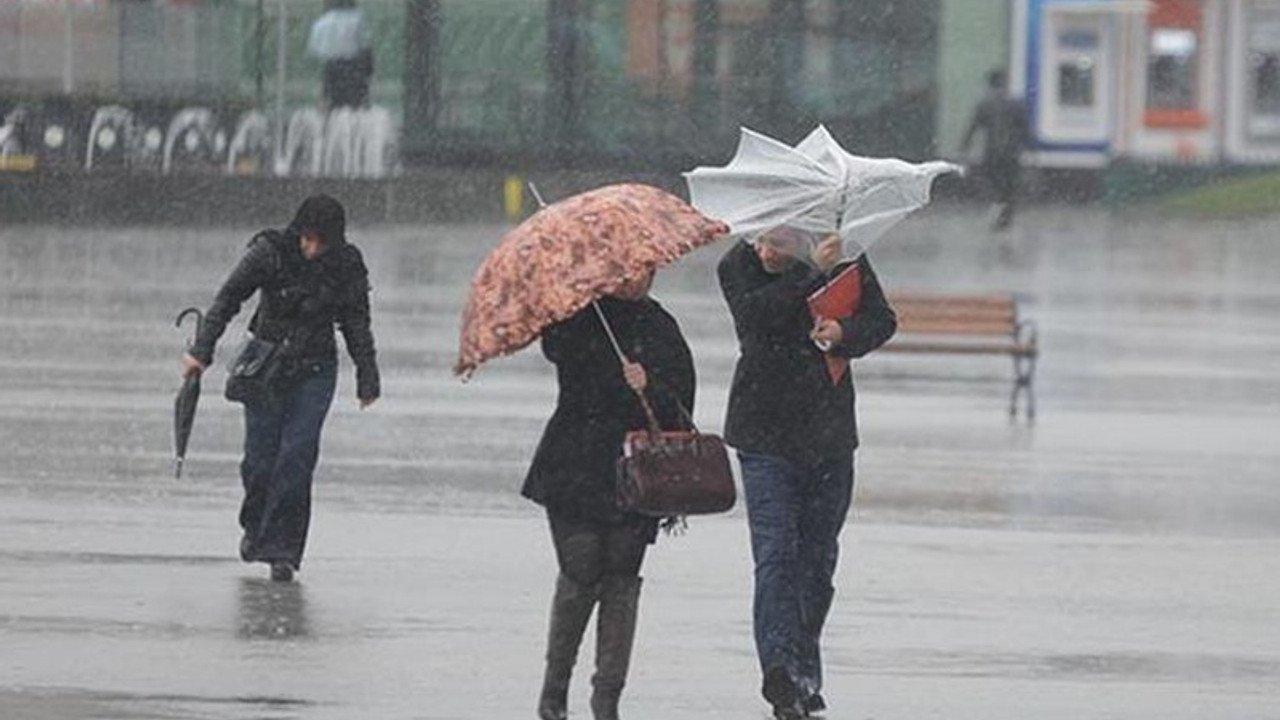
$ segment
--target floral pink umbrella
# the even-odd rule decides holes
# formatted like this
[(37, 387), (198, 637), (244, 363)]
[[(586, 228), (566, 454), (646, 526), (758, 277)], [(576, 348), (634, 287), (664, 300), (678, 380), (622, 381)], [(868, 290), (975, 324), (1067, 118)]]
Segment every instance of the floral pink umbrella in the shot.
[(681, 199), (659, 188), (641, 184), (616, 184), (596, 189), (550, 204), (508, 232), (476, 271), (462, 318), (459, 355), (453, 371), (465, 379), (486, 359), (515, 352), (531, 343), (549, 325), (568, 318), (597, 299), (727, 233), (727, 225), (704, 216)]

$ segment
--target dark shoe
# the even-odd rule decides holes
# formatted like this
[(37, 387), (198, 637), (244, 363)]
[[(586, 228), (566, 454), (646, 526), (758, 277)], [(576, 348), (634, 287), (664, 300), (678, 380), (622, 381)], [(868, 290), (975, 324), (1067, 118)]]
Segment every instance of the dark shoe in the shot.
[(824, 698), (819, 693), (815, 693), (803, 699), (802, 703), (802, 708), (806, 716), (814, 716), (824, 712), (827, 708)]
[(783, 666), (774, 666), (767, 670), (763, 681), (762, 692), (763, 696), (773, 707), (774, 717), (778, 720), (801, 720), (806, 715), (800, 703), (796, 686), (788, 671)]
[(272, 581), (279, 582), (291, 582), (294, 575), (294, 570), (292, 566), (285, 562), (275, 562), (271, 564), (270, 577)]
[(550, 688), (544, 687), (538, 705), (538, 720), (567, 720), (567, 687), (561, 688)]
[(544, 680), (538, 704), (538, 716), (540, 720), (564, 720), (567, 716), (567, 697), (572, 671), (584, 631), (598, 597), (598, 588), (580, 585), (561, 574), (557, 580), (555, 594), (553, 598), (549, 627)]
[(618, 706), (621, 693), (627, 678), (634, 640), (642, 580), (639, 576), (621, 575), (609, 575), (601, 584), (597, 631), (596, 672), (592, 679), (593, 689), (590, 704), (595, 720), (618, 720)]
[(783, 706), (775, 705), (773, 708), (773, 717), (777, 720), (803, 720), (806, 716), (800, 708), (793, 706)]
[(622, 688), (605, 688), (598, 686), (593, 689), (590, 701), (590, 706), (595, 720), (619, 720), (618, 707)]

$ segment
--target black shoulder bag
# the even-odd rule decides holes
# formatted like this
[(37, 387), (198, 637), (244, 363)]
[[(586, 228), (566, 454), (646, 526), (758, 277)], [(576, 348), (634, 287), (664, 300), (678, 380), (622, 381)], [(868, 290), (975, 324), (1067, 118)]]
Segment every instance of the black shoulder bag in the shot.
[(227, 400), (249, 404), (266, 404), (273, 400), (275, 383), (280, 372), (281, 362), (280, 344), (249, 336), (229, 371), (224, 393)]
[[(268, 341), (251, 335), (247, 339), (230, 367), (224, 391), (225, 399), (250, 405), (268, 404), (274, 400), (275, 385), (281, 373), (282, 359), (282, 343)], [(270, 242), (270, 231), (263, 231), (250, 240), (250, 246), (259, 241)], [(259, 311), (263, 300), (259, 299)]]

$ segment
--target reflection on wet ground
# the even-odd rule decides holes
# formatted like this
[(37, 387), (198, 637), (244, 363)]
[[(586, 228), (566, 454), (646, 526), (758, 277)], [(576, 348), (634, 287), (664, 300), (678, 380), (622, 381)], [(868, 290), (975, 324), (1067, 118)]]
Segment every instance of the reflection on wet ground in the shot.
[[(465, 386), (450, 376), (460, 308), (471, 272), (503, 228), (490, 226), (359, 228), (352, 233), (370, 262), (385, 397), (372, 412), (357, 412), (349, 370), (343, 372), (318, 474), (314, 543), (301, 583), (280, 585), (235, 559), (240, 413), (221, 398), (220, 372), (207, 381), (182, 483), (171, 481), (171, 420), (179, 351), (189, 331), (172, 327), (177, 309), (207, 302), (248, 238), (247, 231), (2, 229), (0, 244), (0, 718), (426, 718), (530, 716), (553, 566), (540, 516), (515, 492), (554, 398), (553, 376), (534, 348), (487, 365)], [(1016, 292), (1041, 333), (1037, 425), (1009, 424), (1004, 412), (1010, 378), (1007, 358), (873, 356), (858, 363), (861, 448), (855, 523), (847, 534), (838, 606), (830, 627), (828, 696), (841, 717), (1023, 717), (1028, 706), (1040, 717), (1280, 717), (1272, 680), (1279, 673), (1280, 539), (1280, 449), (1271, 437), (1280, 415), (1280, 286), (1273, 281), (1280, 250), (1267, 223), (1202, 224), (1065, 209), (1028, 212), (1009, 235), (991, 237), (974, 214), (944, 206), (907, 222), (871, 254), (889, 291)], [(646, 568), (645, 614), (628, 706), (639, 717), (759, 717), (749, 630), (749, 562), (741, 507), (726, 517), (696, 520), (688, 537), (658, 543)], [(715, 246), (659, 274), (656, 293), (679, 319), (698, 358), (700, 425), (719, 429), (737, 347), (714, 282)], [(243, 330), (243, 316), (224, 337), (222, 360)], [(589, 649), (575, 694), (588, 688)]]
[(286, 640), (307, 637), (309, 631), (304, 587), (298, 583), (281, 583), (262, 578), (241, 578), (238, 597), (239, 619), (239, 637), (246, 639)]

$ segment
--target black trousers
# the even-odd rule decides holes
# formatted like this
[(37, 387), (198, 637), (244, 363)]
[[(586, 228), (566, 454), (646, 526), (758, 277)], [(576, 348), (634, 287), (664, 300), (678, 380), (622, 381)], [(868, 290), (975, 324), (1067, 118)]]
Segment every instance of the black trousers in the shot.
[(358, 109), (368, 104), (371, 75), (371, 67), (364, 56), (351, 59), (338, 59), (325, 62), (323, 78), (323, 91), (331, 109), (342, 107)]
[(297, 569), (301, 564), (309, 528), (313, 474), (319, 455), (321, 432), (334, 395), (337, 376), (336, 361), (318, 366), (316, 371), (282, 391), (276, 402), (269, 404), (246, 404), (244, 454), (241, 467), (244, 496), (239, 517), (244, 534), (240, 550), (242, 559), (247, 562), (286, 562)]
[(1015, 202), (1021, 174), (1020, 158), (1016, 155), (1008, 156), (999, 155), (986, 158), (983, 163), (980, 171), (988, 186), (993, 201), (1002, 204), (1011, 204)]
[(560, 572), (574, 582), (585, 587), (596, 585), (609, 575), (638, 576), (646, 550), (654, 535), (655, 520), (639, 516), (624, 516), (619, 522), (600, 522), (548, 509), (547, 514)]

